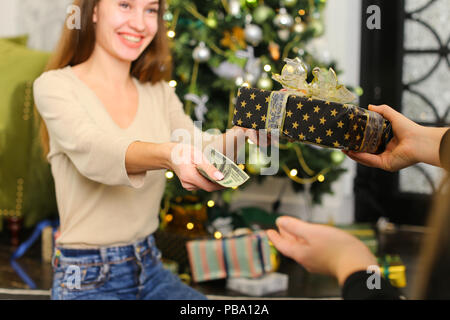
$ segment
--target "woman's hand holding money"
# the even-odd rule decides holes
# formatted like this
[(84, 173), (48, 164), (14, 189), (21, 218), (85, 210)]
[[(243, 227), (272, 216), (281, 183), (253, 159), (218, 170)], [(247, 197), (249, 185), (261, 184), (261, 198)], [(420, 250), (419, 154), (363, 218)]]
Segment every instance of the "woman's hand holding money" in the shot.
[(197, 149), (190, 145), (186, 144), (171, 144), (171, 154), (169, 164), (169, 169), (175, 173), (179, 179), (182, 185), (186, 190), (191, 191), (201, 189), (210, 192), (225, 189), (221, 186), (208, 180), (200, 174), (196, 167), (200, 168), (210, 176), (219, 181), (223, 179), (224, 175), (219, 171), (207, 160), (202, 151)]

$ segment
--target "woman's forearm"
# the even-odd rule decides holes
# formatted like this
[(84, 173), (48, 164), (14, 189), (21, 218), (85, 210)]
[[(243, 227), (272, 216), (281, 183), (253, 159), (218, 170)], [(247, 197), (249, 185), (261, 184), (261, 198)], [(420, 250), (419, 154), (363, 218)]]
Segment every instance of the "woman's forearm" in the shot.
[(127, 173), (130, 174), (138, 174), (153, 170), (170, 169), (171, 152), (175, 144), (173, 143), (167, 143), (159, 144), (143, 142), (134, 142), (128, 148), (125, 161)]
[(416, 153), (416, 157), (418, 161), (432, 165), (442, 167), (439, 154), (441, 140), (445, 133), (449, 128), (423, 127), (422, 126), (419, 135), (418, 140), (421, 143), (415, 147)]
[[(128, 148), (125, 161), (127, 173), (130, 174), (139, 174), (151, 170), (171, 169), (171, 159), (172, 151), (176, 143), (164, 143), (160, 144), (137, 141), (131, 144)], [(239, 149), (245, 142), (246, 131), (240, 128), (235, 128), (228, 130), (228, 132), (218, 136), (210, 145), (211, 146), (224, 154), (231, 159), (235, 161), (237, 160), (237, 154)]]

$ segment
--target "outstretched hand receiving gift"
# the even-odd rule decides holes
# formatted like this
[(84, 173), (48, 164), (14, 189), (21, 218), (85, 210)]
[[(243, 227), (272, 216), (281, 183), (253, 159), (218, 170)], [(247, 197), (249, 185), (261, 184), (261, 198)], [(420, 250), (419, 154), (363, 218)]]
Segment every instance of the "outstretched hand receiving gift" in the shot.
[(363, 243), (353, 236), (346, 232), (330, 226), (321, 225), (308, 223), (292, 217), (283, 216), (277, 219), (276, 223), (279, 231), (272, 230), (268, 230), (267, 234), (270, 240), (274, 245), (282, 254), (291, 258), (304, 267), (310, 272), (324, 274), (333, 276), (337, 278), (340, 285), (343, 285), (348, 276), (357, 271), (367, 270), (370, 265), (377, 265), (377, 259)]

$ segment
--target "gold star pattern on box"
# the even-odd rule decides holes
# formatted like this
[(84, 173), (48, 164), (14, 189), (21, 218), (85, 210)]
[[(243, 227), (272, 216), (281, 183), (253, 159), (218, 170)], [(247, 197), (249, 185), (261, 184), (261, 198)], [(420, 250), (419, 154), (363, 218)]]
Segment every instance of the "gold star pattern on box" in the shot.
[[(372, 132), (369, 123), (370, 112), (366, 109), (347, 104), (343, 104), (306, 97), (291, 95), (287, 101), (284, 119), (284, 124), (281, 133), (291, 139), (304, 141), (326, 147), (358, 151), (364, 149), (365, 137)], [(265, 129), (271, 92), (254, 88), (241, 87), (236, 102), (233, 124), (247, 128), (260, 129)], [(382, 126), (383, 132), (380, 144), (383, 150), (391, 136), (391, 124), (385, 119)]]

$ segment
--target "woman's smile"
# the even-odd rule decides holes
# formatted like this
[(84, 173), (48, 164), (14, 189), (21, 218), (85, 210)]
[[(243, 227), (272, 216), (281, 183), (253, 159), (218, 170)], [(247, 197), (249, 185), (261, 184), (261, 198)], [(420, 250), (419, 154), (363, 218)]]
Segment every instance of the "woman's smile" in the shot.
[(128, 33), (124, 32), (120, 32), (119, 31), (118, 36), (123, 44), (130, 48), (135, 49), (140, 48), (144, 42), (145, 38), (144, 36)]
[(96, 41), (98, 46), (115, 58), (124, 61), (131, 62), (137, 60), (144, 51), (151, 43), (158, 32), (159, 11), (159, 1), (153, 0), (110, 0), (108, 1), (99, 1), (93, 16), (93, 22), (95, 23)]

